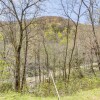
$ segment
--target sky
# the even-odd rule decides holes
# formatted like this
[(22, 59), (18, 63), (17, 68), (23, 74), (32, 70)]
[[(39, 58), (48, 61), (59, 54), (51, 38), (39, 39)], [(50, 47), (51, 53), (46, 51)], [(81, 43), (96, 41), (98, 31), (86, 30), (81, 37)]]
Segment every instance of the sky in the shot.
[[(48, 0), (47, 2), (44, 3), (43, 8), (45, 11), (44, 11), (41, 13), (41, 16), (61, 16), (61, 17), (65, 17), (66, 18), (64, 11), (62, 9), (61, 3), (60, 0)], [(80, 18), (80, 23), (86, 23), (87, 22), (86, 17), (83, 16)], [(75, 13), (72, 14), (72, 16), (71, 16), (73, 20), (76, 21), (77, 20), (77, 15)], [(86, 10), (83, 6), (81, 11), (82, 14)], [(76, 7), (75, 10), (77, 12), (78, 8)], [(69, 0), (69, 4), (71, 0)], [(78, 6), (76, 5), (76, 6)]]
[[(43, 10), (41, 11), (40, 16), (61, 16), (61, 17), (65, 17), (66, 18), (66, 16), (64, 15), (65, 14), (62, 9), (61, 3), (60, 0), (45, 0), (45, 2), (42, 3), (42, 8)], [(84, 17), (83, 16), (80, 18), (80, 23), (85, 23), (86, 22), (86, 18)], [(72, 17), (72, 18), (75, 21), (77, 20), (77, 17), (76, 14), (73, 13), (71, 17)], [(75, 0), (63, 0), (63, 1), (68, 1), (68, 3), (70, 3)], [(18, 1), (22, 1), (22, 0), (13, 0), (15, 2), (16, 5), (18, 3)], [(77, 12), (78, 9), (77, 9), (77, 7), (75, 8), (76, 11)], [(81, 11), (84, 12), (85, 9), (83, 9)], [(37, 0), (34, 0), (34, 1), (37, 1)], [(79, 2), (80, 0), (78, 0)], [(24, 1), (24, 0), (23, 1)], [(76, 5), (77, 6), (77, 5)]]
[[(61, 17), (64, 17), (67, 18), (64, 14), (64, 12), (63, 13), (62, 6), (61, 6), (61, 3), (60, 0), (47, 0), (44, 3), (43, 2), (41, 6), (43, 10), (41, 11), (40, 16), (61, 16)], [(86, 22), (86, 17), (83, 17), (83, 16), (80, 18), (80, 23), (85, 23)], [(71, 17), (75, 21), (77, 20), (77, 15), (75, 13), (72, 13)], [(83, 13), (85, 11), (84, 7), (82, 8), (81, 13)], [(75, 8), (75, 10), (77, 12), (79, 7), (77, 7), (77, 4)], [(13, 0), (15, 2), (16, 5), (19, 0)], [(71, 1), (73, 1), (73, 0), (67, 0), (68, 1), (68, 3), (71, 3)], [(77, 0), (80, 1), (80, 0)], [(21, 1), (21, 0), (20, 1)], [(36, 0), (35, 0), (36, 1)], [(64, 0), (63, 1), (64, 1)], [(66, 0), (65, 0), (66, 1)]]

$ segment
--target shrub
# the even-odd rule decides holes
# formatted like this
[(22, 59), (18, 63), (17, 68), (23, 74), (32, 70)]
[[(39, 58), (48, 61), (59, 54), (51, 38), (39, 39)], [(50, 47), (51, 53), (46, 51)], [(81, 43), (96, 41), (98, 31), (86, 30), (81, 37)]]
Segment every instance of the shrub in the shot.
[[(96, 78), (94, 77), (92, 78), (87, 77), (83, 78), (80, 78), (82, 79), (76, 78), (74, 80), (74, 78), (70, 80), (70, 81), (68, 84), (67, 82), (65, 87), (65, 83), (64, 81), (59, 79), (56, 83), (59, 93), (61, 96), (66, 95), (71, 95), (79, 91), (84, 90), (88, 90), (100, 87), (100, 78)], [(33, 89), (35, 90), (34, 93), (35, 95), (40, 96), (55, 96), (56, 94), (54, 86), (52, 82), (50, 84), (48, 83), (41, 83), (41, 85), (35, 87), (37, 88)]]
[(0, 92), (6, 92), (14, 90), (13, 89), (12, 84), (10, 83), (2, 83), (0, 86)]

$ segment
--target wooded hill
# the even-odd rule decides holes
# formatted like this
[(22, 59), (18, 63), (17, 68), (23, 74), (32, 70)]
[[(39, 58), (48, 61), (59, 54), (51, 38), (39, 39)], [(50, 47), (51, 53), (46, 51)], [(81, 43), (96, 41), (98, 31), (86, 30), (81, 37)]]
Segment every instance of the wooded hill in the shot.
[[(33, 77), (35, 80), (35, 77), (37, 78), (38, 75), (39, 79), (36, 79), (38, 82), (43, 82), (48, 75), (50, 71), (53, 72), (53, 75), (56, 80), (57, 77), (65, 79), (68, 77), (69, 73), (68, 71), (70, 66), (71, 66), (71, 73), (74, 73), (74, 76), (83, 77), (84, 77), (84, 72), (80, 70), (80, 66), (82, 65), (89, 64), (95, 62), (97, 62), (97, 56), (98, 52), (95, 48), (96, 44), (94, 42), (94, 36), (92, 33), (92, 26), (90, 25), (81, 24), (79, 23), (77, 30), (77, 35), (75, 44), (75, 48), (72, 59), (71, 64), (69, 65), (70, 60), (74, 43), (74, 41), (76, 29), (75, 23), (74, 23), (70, 20), (65, 19), (65, 18), (54, 16), (47, 16), (43, 17), (37, 18), (33, 20), (28, 28), (24, 31), (23, 36), (23, 41), (21, 50), (20, 67), (21, 79), (22, 81), (23, 69), (26, 68), (26, 78)], [(0, 45), (1, 63), (4, 63), (1, 70), (3, 71), (1, 80), (5, 78), (5, 80), (9, 80), (9, 81), (14, 83), (15, 72), (16, 62), (16, 55), (15, 49), (18, 47), (15, 45), (19, 43), (19, 38), (20, 34), (19, 33), (19, 27), (17, 23), (15, 22), (4, 22), (6, 23), (1, 23), (3, 24), (3, 28), (1, 28), (1, 33), (3, 37), (0, 42)], [(98, 40), (100, 40), (99, 31), (99, 26), (95, 26), (95, 30)], [(90, 69), (93, 74), (95, 75), (95, 71), (94, 71), (93, 67), (89, 66), (86, 70)], [(23, 27), (26, 27), (24, 25), (30, 23), (29, 19), (25, 24), (23, 20), (23, 22)], [(27, 46), (27, 50), (26, 52), (26, 48)], [(25, 66), (25, 62), (26, 60), (26, 64)], [(6, 69), (5, 71), (4, 68)]]

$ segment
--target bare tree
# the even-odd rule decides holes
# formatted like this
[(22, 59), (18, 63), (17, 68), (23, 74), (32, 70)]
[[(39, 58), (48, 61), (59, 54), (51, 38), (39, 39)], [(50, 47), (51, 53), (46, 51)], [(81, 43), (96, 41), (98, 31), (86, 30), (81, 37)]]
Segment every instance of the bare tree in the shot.
[(94, 41), (96, 46), (95, 45), (95, 49), (97, 53), (97, 58), (99, 69), (100, 71), (100, 54), (99, 56), (100, 50), (99, 45), (96, 33), (95, 26), (95, 18), (94, 14), (96, 1), (90, 0), (89, 1), (89, 3), (87, 3), (87, 2), (83, 0), (84, 1), (82, 1), (86, 8), (87, 8), (89, 17), (92, 27), (92, 32), (94, 37)]
[(82, 15), (81, 13), (82, 3), (83, 5), (83, 0), (80, 1), (79, 6), (77, 11), (78, 11), (77, 13), (74, 9), (74, 6), (77, 4), (78, 0), (73, 1), (71, 8), (71, 13), (72, 13), (76, 14), (77, 18), (76, 22), (74, 22), (73, 18), (71, 18), (70, 14), (66, 12), (66, 8), (63, 2), (63, 0), (61, 0), (61, 4), (66, 17), (70, 19), (70, 20), (74, 23), (75, 27), (74, 35), (75, 33), (74, 38), (74, 43), (72, 49), (71, 56), (69, 61), (69, 65), (68, 76), (68, 81), (70, 78), (71, 68), (71, 64), (72, 60), (75, 47), (76, 43), (77, 36), (78, 30), (79, 20)]
[[(39, 8), (39, 5), (38, 4), (42, 1), (38, 0), (36, 1), (30, 0), (26, 1), (28, 0), (21, 0), (23, 1), (18, 0), (17, 3), (15, 1), (11, 0), (7, 1), (9, 0), (1, 0), (0, 2), (2, 6), (2, 7), (4, 10), (3, 16), (8, 20), (5, 20), (10, 22), (7, 22), (7, 25), (9, 25), (9, 29), (11, 33), (11, 38), (12, 38), (11, 40), (14, 48), (14, 52), (16, 61), (15, 68), (15, 89), (16, 91), (20, 91), (20, 85), (21, 87), (20, 83), (21, 77), (19, 76), (21, 76), (20, 72), (21, 66), (21, 51), (23, 42), (24, 32), (30, 25), (33, 21), (33, 20), (36, 15)], [(25, 20), (27, 20), (30, 13), (31, 16), (31, 20), (28, 22), (27, 26), (24, 26), (23, 22), (24, 20), (24, 16), (26, 13), (26, 18)], [(12, 25), (17, 24), (18, 26), (17, 25), (18, 33), (17, 31), (15, 35), (15, 32), (12, 27), (15, 27)], [(36, 9), (32, 11), (31, 9)], [(18, 36), (18, 39), (15, 38), (17, 38)], [(16, 34), (16, 37), (15, 36)]]

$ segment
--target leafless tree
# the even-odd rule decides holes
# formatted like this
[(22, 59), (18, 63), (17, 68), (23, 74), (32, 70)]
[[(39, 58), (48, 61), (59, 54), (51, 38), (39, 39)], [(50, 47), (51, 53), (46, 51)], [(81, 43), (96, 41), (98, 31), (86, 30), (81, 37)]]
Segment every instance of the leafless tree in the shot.
[(99, 56), (100, 50), (98, 40), (96, 33), (95, 26), (95, 15), (94, 17), (95, 13), (94, 15), (96, 1), (90, 0), (88, 1), (90, 2), (87, 2), (83, 0), (84, 1), (82, 1), (86, 8), (87, 8), (90, 21), (90, 22), (92, 26), (92, 31), (94, 38), (95, 45), (95, 49), (97, 53), (97, 58), (99, 69), (100, 71), (100, 54)]
[[(76, 0), (72, 1), (72, 2), (71, 6), (72, 4), (71, 9), (71, 15), (72, 13), (76, 14), (77, 18), (76, 22), (75, 23), (72, 17), (71, 17), (69, 13), (67, 13), (65, 3), (64, 5), (63, 0), (61, 0), (61, 4), (66, 17), (70, 19), (73, 23), (75, 25), (74, 38), (74, 43), (72, 49), (71, 56), (69, 61), (69, 65), (68, 76), (68, 81), (70, 78), (71, 68), (71, 64), (73, 57), (73, 55), (76, 43), (77, 35), (78, 31), (78, 27), (80, 18), (82, 15), (81, 10), (83, 2), (83, 0), (79, 1), (79, 4), (77, 12), (78, 11), (77, 13), (74, 9), (74, 8), (78, 1), (79, 0)], [(67, 2), (67, 1), (66, 0), (66, 2)]]
[[(20, 72), (21, 66), (21, 51), (23, 42), (23, 38), (25, 34), (24, 34), (26, 29), (28, 28), (26, 27), (29, 27), (33, 21), (33, 20), (37, 14), (37, 12), (39, 8), (39, 3), (42, 1), (38, 0), (37, 1), (29, 0), (21, 0), (23, 1), (18, 0), (17, 2), (12, 0), (2, 0), (0, 1), (2, 8), (3, 10), (4, 8), (3, 15), (6, 20), (7, 22), (8, 20), (7, 25), (9, 26), (10, 36), (14, 49), (15, 59), (16, 59), (15, 70), (15, 89), (16, 91), (20, 91), (20, 85), (21, 87), (20, 83), (21, 77), (19, 76), (21, 76)], [(28, 23), (27, 26), (24, 26), (23, 22), (25, 21), (23, 20), (27, 20), (29, 15), (31, 15), (31, 19)], [(17, 29), (16, 30), (18, 30), (18, 32), (16, 31), (16, 33), (14, 29), (15, 27), (14, 28), (15, 23), (17, 25)], [(26, 19), (24, 19), (24, 15), (26, 14)], [(16, 39), (17, 38), (19, 39)]]

